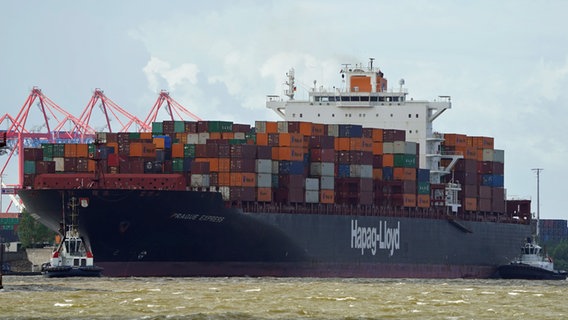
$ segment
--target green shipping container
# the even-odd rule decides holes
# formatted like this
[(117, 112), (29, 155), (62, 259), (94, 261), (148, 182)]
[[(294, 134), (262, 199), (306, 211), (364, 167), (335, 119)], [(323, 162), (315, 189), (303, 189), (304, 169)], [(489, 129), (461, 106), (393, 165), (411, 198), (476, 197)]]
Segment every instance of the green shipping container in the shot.
[(155, 134), (160, 134), (160, 136), (163, 132), (163, 123), (161, 122), (152, 122), (152, 133)]
[(129, 132), (129, 139), (131, 140), (136, 139), (140, 139), (140, 133), (138, 132)]
[(187, 158), (194, 158), (195, 156), (195, 150), (196, 146), (193, 144), (184, 144), (184, 157)]
[(232, 132), (233, 128), (233, 124), (232, 122), (222, 121), (209, 121), (208, 124), (208, 128), (209, 132)]
[(418, 188), (417, 193), (420, 194), (430, 194), (430, 182), (426, 182), (428, 181), (424, 182), (418, 182)]
[(53, 158), (53, 144), (47, 143), (41, 145), (44, 159), (44, 161), (49, 161), (44, 158)]
[(172, 171), (175, 172), (183, 172), (184, 166), (184, 159), (182, 158), (173, 158), (172, 161)]
[(229, 139), (229, 144), (231, 145), (235, 145), (246, 144), (247, 139)]
[(36, 163), (35, 161), (25, 160), (24, 163), (24, 174), (35, 174), (36, 172)]
[(53, 157), (65, 157), (65, 144), (59, 143), (57, 143), (53, 145)]
[(181, 133), (185, 132), (185, 121), (174, 121), (174, 132), (177, 133)]
[(415, 155), (403, 154), (394, 154), (394, 166), (396, 167), (415, 168), (416, 166), (416, 157)]

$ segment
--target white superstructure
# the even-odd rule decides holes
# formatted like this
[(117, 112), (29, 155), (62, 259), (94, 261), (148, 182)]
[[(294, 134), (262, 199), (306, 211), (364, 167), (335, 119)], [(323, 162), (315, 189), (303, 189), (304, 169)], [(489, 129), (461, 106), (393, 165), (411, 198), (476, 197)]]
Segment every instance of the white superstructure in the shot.
[[(418, 143), (420, 152), (419, 164), (421, 168), (430, 169), (431, 183), (440, 183), (440, 176), (449, 173), (449, 170), (462, 155), (441, 154), (440, 147), (444, 135), (434, 132), (432, 124), (444, 111), (451, 108), (451, 100), (449, 96), (439, 96), (439, 101), (431, 101), (407, 99), (407, 93), (404, 84), (404, 80), (400, 80), (398, 89), (387, 89), (387, 81), (380, 69), (373, 67), (373, 59), (370, 59), (369, 65), (365, 67), (358, 65), (354, 67), (345, 64), (339, 73), (346, 82), (346, 88), (342, 90), (335, 87), (332, 91), (321, 88), (314, 88), (310, 91), (308, 100), (294, 100), (295, 82), (293, 68), (288, 72), (287, 87), (285, 91), (288, 100), (284, 100), (280, 96), (274, 95), (267, 96), (267, 107), (272, 109), (286, 121), (302, 121), (329, 124), (359, 124), (365, 127), (405, 130), (406, 134), (406, 140)], [(442, 168), (439, 161), (443, 158), (454, 159), (449, 166)]]

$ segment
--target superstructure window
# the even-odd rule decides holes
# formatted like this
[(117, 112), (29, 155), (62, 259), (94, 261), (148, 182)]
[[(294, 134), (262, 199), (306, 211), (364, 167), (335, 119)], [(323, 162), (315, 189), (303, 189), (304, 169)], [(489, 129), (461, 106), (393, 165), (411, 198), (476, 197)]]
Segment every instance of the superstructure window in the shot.
[(408, 114), (408, 118), (411, 118), (411, 114)]
[(414, 115), (417, 117), (415, 118), (419, 118), (419, 114)]

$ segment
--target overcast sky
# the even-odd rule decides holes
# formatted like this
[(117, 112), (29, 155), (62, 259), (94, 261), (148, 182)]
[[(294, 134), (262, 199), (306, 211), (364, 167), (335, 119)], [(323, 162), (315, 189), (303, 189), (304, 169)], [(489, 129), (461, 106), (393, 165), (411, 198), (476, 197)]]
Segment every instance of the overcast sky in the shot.
[[(295, 68), (300, 98), (314, 82), (329, 87), (341, 85), (339, 70), (343, 63), (366, 63), (372, 56), (393, 87), (404, 77), (410, 98), (434, 100), (438, 95), (451, 95), (453, 107), (433, 124), (436, 131), (495, 137), (495, 148), (505, 150), (505, 183), (509, 197), (531, 198), (536, 213), (536, 177), (531, 168), (542, 168), (540, 188), (540, 211), (543, 218), (568, 219), (564, 198), (568, 181), (568, 151), (565, 124), (568, 120), (568, 1), (456, 1), (380, 1), (102, 1), (1, 1), (0, 22), (0, 113), (16, 116), (34, 85), (62, 108), (79, 117), (97, 87), (103, 89), (107, 97), (142, 120), (146, 117), (161, 90), (168, 90), (173, 98), (202, 119), (254, 124), (254, 120), (280, 120), (264, 106), (266, 94), (281, 94), (285, 74), (291, 66)], [(42, 124), (38, 108), (32, 108), (26, 128)], [(95, 110), (91, 126), (101, 129), (100, 111)]]

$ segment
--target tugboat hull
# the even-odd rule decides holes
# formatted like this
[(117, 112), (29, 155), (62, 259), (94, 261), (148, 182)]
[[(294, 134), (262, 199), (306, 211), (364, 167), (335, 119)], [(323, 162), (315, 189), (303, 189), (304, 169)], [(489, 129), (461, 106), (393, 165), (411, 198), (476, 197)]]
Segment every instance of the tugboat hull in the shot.
[(502, 279), (515, 279), (538, 280), (565, 280), (567, 277), (567, 272), (555, 270), (553, 271), (521, 263), (513, 263), (506, 265), (502, 265), (498, 267), (498, 271)]
[(75, 277), (100, 277), (103, 269), (99, 267), (95, 266), (74, 267), (68, 266), (57, 266), (53, 267), (47, 267), (42, 270), (43, 277), (52, 278)]

